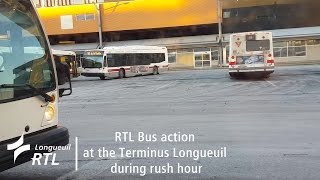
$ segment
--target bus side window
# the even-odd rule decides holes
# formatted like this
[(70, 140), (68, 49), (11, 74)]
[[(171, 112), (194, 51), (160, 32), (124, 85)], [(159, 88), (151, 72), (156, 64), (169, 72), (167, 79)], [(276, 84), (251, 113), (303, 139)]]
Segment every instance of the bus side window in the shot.
[(121, 66), (121, 62), (123, 59), (123, 55), (121, 54), (116, 54), (114, 55), (115, 59), (114, 57), (115, 61), (114, 66), (117, 67), (117, 66)]
[(159, 63), (165, 61), (165, 55), (161, 53), (157, 53), (159, 54), (155, 54), (155, 56), (154, 63)]
[(159, 63), (159, 55), (161, 54), (152, 54), (152, 63)]
[(123, 54), (121, 59), (120, 66), (128, 66), (128, 61), (132, 60), (130, 59), (130, 55), (128, 54)]
[(142, 55), (137, 53), (138, 54), (133, 54), (133, 57), (131, 58), (134, 58), (134, 63), (132, 64), (138, 65), (143, 63), (143, 56)]
[(130, 66), (127, 64), (127, 60), (132, 60), (132, 54), (125, 54), (125, 59), (124, 57), (125, 61), (122, 63), (124, 63), (123, 66)]
[(147, 63), (148, 65), (148, 60), (146, 54), (141, 54), (141, 62), (145, 64)]
[(107, 61), (108, 67), (115, 67), (115, 61), (117, 60), (116, 57), (117, 57), (116, 54), (111, 55), (113, 54), (108, 54), (107, 57)]
[(162, 62), (164, 62), (166, 60), (165, 55), (166, 54), (160, 54), (159, 63)]
[[(143, 62), (152, 62), (150, 60), (150, 57), (151, 59), (150, 54), (144, 54), (143, 58)], [(151, 63), (147, 63), (149, 64)]]

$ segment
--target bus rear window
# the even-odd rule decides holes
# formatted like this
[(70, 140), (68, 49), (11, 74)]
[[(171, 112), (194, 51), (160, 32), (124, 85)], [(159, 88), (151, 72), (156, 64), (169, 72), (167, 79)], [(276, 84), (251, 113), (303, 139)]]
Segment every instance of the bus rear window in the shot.
[(248, 40), (250, 41), (246, 41), (246, 51), (263, 51), (270, 50), (270, 40)]

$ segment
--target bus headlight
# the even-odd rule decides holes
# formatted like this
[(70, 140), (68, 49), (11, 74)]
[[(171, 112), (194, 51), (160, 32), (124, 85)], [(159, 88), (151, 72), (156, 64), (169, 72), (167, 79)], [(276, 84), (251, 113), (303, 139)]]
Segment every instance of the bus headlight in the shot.
[(52, 121), (54, 119), (55, 115), (55, 107), (52, 105), (48, 105), (45, 112), (45, 117), (47, 121)]

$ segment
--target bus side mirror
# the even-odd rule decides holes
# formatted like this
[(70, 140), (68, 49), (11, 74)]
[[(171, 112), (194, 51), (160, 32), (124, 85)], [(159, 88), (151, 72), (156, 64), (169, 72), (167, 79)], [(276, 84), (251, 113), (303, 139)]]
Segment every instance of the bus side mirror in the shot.
[[(72, 94), (72, 88), (70, 72), (68, 64), (58, 63), (56, 65), (57, 70), (57, 74), (59, 89), (59, 97), (68, 96)], [(66, 92), (68, 93), (65, 93)]]

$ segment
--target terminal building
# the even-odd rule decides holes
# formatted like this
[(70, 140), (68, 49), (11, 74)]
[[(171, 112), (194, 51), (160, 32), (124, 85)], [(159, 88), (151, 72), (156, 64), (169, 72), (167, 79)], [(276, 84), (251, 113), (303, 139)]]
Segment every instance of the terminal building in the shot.
[(274, 36), (274, 52), (276, 63), (294, 63), (298, 62), (311, 63), (320, 62), (320, 1), (314, 0), (208, 0), (112, 0), (33, 0), (53, 48), (59, 50), (71, 50), (81, 55), (84, 50), (110, 46), (147, 45), (164, 46), (168, 48), (170, 66), (198, 68), (207, 68), (228, 64), (228, 57), (229, 37), (231, 33), (254, 31), (272, 31)]

